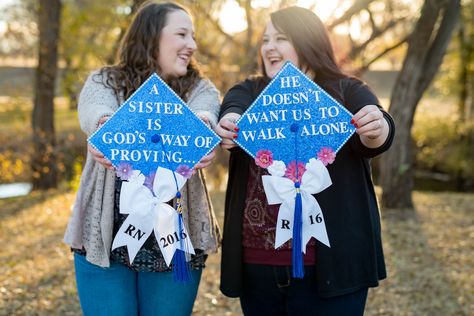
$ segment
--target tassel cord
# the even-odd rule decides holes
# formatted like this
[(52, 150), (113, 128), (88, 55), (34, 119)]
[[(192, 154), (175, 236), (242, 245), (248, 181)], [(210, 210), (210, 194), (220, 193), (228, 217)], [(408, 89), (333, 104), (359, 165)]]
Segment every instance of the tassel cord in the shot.
[(304, 266), (303, 262), (302, 241), (302, 199), (300, 189), (299, 173), (298, 162), (298, 127), (297, 123), (293, 123), (290, 128), (291, 131), (295, 133), (295, 167), (296, 171), (295, 174), (296, 178), (295, 187), (296, 191), (295, 202), (295, 206), (293, 223), (292, 258), (292, 273), (294, 278), (304, 278)]
[[(173, 278), (175, 282), (185, 283), (191, 281), (191, 268), (186, 256), (186, 254), (188, 251), (186, 242), (183, 240), (189, 237), (185, 235), (184, 228), (184, 223), (182, 213), (183, 210), (181, 202), (181, 194), (179, 190), (178, 182), (176, 176), (174, 172), (172, 172), (173, 177), (175, 182), (176, 190), (176, 210), (178, 214), (178, 238), (179, 236), (180, 249), (176, 249), (173, 258)], [(165, 149), (163, 143), (159, 139), (159, 135), (156, 139), (160, 144), (164, 153)]]

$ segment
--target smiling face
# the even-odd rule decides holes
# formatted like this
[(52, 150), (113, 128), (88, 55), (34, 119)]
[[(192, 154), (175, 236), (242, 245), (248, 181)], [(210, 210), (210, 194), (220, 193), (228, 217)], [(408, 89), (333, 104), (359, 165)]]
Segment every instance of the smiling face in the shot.
[(176, 10), (169, 13), (166, 18), (167, 22), (161, 32), (159, 43), (159, 52), (158, 61), (162, 71), (161, 76), (166, 79), (171, 78), (177, 78), (186, 75), (188, 66), (191, 60), (193, 54), (197, 48), (194, 36), (193, 25), (190, 16), (184, 11), (180, 10)]
[(299, 60), (295, 48), (287, 36), (276, 29), (271, 21), (269, 21), (262, 39), (261, 52), (264, 68), (268, 77), (273, 78), (282, 67), (286, 61), (291, 61), (295, 66), (299, 67)]

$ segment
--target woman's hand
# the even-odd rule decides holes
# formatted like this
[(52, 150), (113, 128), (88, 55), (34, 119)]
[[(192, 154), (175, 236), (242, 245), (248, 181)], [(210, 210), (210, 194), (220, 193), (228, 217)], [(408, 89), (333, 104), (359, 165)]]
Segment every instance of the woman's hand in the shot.
[(202, 169), (208, 167), (212, 162), (212, 161), (215, 157), (216, 153), (216, 149), (214, 149), (208, 154), (203, 157), (194, 167), (195, 170), (200, 169)]
[(215, 130), (218, 135), (222, 138), (221, 147), (225, 149), (230, 149), (237, 146), (233, 140), (238, 137), (237, 131), (238, 133), (238, 128), (235, 123), (239, 119), (241, 115), (236, 113), (228, 113), (219, 121), (217, 125)]
[[(88, 145), (88, 150), (92, 155), (93, 159), (97, 162), (101, 164), (106, 168), (110, 170), (114, 170), (114, 168), (109, 160), (105, 158), (103, 154), (99, 151), (94, 148), (89, 144)], [(98, 128), (106, 122), (109, 118), (109, 116), (104, 116), (99, 120), (98, 124)]]
[(356, 127), (356, 133), (360, 135), (361, 140), (364, 145), (370, 148), (375, 148), (380, 146), (384, 143), (388, 136), (389, 128), (387, 121), (384, 118), (382, 111), (375, 105), (366, 105), (355, 114), (350, 122)]
[(210, 121), (207, 116), (200, 114), (198, 116), (204, 123), (210, 127), (211, 126)]
[(111, 162), (107, 159), (106, 159), (102, 153), (94, 148), (89, 144), (88, 145), (88, 149), (90, 153), (91, 153), (94, 160), (102, 165), (106, 168), (112, 170), (114, 170), (114, 167), (113, 167)]

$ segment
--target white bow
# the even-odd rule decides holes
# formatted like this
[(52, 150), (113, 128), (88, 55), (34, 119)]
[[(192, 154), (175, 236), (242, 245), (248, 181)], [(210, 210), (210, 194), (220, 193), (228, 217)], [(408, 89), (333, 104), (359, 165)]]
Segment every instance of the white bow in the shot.
[[(302, 216), (303, 220), (302, 233), (302, 247), (304, 254), (306, 251), (306, 245), (312, 236), (327, 246), (330, 247), (329, 241), (322, 211), (318, 203), (312, 194), (316, 194), (324, 190), (332, 184), (328, 171), (321, 161), (312, 158), (306, 165), (306, 170), (301, 179), (300, 191), (302, 199)], [(292, 238), (296, 191), (294, 184), (290, 179), (278, 176), (270, 176), (266, 175), (262, 177), (263, 184), (267, 199), (269, 205), (281, 203), (278, 215), (276, 233), (275, 248), (277, 248)]]
[(123, 182), (120, 195), (120, 213), (125, 214), (129, 214), (117, 233), (112, 245), (112, 249), (126, 245), (131, 263), (140, 249), (151, 233), (154, 231), (157, 241), (166, 263), (169, 266), (177, 248), (189, 253), (194, 254), (194, 250), (187, 231), (184, 224), (181, 231), (179, 231), (178, 214), (176, 210), (166, 203), (175, 197), (177, 192), (186, 183), (186, 178), (168, 169), (157, 167), (153, 185), (153, 193), (148, 188), (143, 185), (145, 178), (139, 171), (134, 171), (132, 176), (127, 182)]

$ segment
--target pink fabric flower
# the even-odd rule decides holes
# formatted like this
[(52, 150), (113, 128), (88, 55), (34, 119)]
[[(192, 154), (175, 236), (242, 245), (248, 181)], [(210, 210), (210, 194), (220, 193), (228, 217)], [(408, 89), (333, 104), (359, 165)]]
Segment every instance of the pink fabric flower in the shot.
[[(289, 163), (288, 164), (286, 169), (285, 176), (294, 182), (300, 182), (301, 184), (301, 180), (303, 175), (306, 170), (305, 164), (302, 162), (298, 162), (297, 167), (296, 165), (296, 161), (294, 160)], [(298, 170), (298, 177), (296, 177), (296, 170)]]
[(271, 151), (262, 149), (262, 150), (257, 151), (255, 161), (257, 165), (263, 168), (266, 168), (273, 164), (273, 155)]
[(117, 177), (118, 177), (122, 180), (127, 180), (132, 176), (133, 172), (133, 168), (131, 164), (124, 162), (122, 162), (117, 165), (116, 172)]
[(180, 174), (182, 176), (187, 179), (191, 177), (193, 173), (193, 169), (192, 169), (187, 165), (179, 165), (176, 170), (176, 173)]
[(335, 159), (336, 155), (332, 148), (328, 147), (322, 147), (318, 153), (317, 154), (317, 158), (326, 166), (333, 163)]

